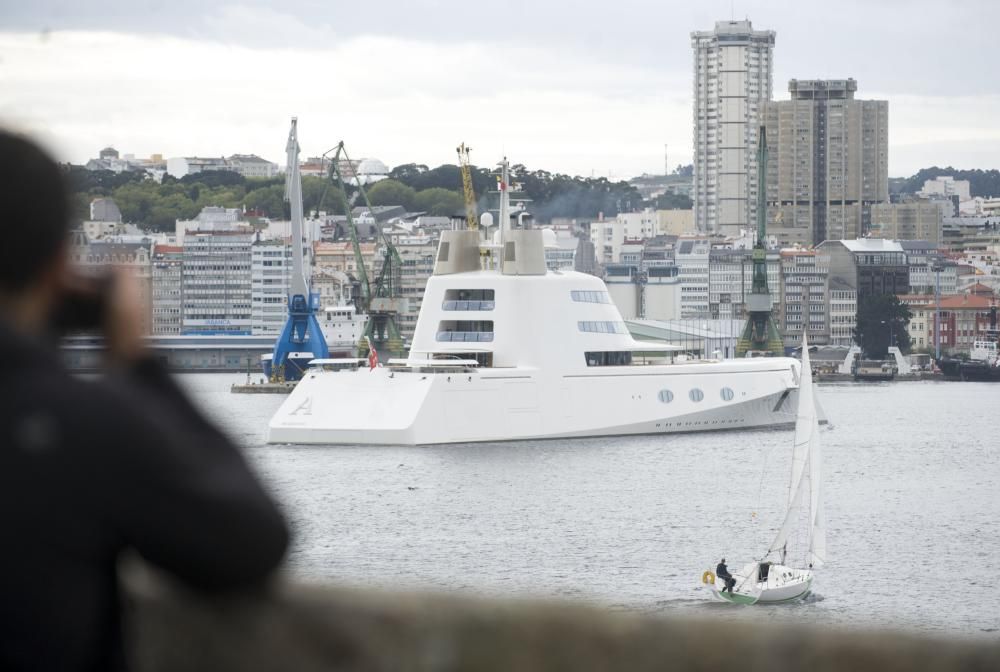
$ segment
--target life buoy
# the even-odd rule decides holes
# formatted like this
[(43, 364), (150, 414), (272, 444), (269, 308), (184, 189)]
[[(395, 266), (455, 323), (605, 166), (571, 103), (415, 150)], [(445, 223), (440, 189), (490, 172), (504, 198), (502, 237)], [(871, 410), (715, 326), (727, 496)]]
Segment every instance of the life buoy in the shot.
[(702, 582), (707, 585), (711, 584), (715, 584), (716, 578), (715, 574), (710, 570), (706, 570), (702, 576)]

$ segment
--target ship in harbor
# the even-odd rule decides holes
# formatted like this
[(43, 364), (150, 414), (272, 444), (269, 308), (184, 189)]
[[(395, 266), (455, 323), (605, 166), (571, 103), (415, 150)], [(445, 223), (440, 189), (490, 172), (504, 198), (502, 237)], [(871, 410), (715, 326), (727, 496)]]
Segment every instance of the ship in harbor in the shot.
[(952, 380), (994, 382), (1000, 382), (1000, 353), (997, 348), (1000, 343), (1000, 328), (998, 328), (997, 307), (991, 306), (989, 313), (989, 326), (976, 336), (970, 349), (968, 359), (953, 357), (943, 357), (937, 360), (937, 364), (945, 378)]
[(545, 262), (545, 230), (511, 226), (507, 162), (501, 164), (499, 222), (492, 228), (490, 212), (483, 216), (483, 228), (442, 232), (433, 276), (429, 278), (408, 357), (360, 367), (324, 367), (321, 362), (309, 369), (269, 423), (268, 439), (270, 443), (423, 445), (443, 443), (686, 432), (782, 426), (794, 424), (800, 371), (798, 360), (784, 357), (754, 357), (722, 361), (687, 360), (676, 346), (634, 340), (600, 278), (579, 272), (547, 270)]

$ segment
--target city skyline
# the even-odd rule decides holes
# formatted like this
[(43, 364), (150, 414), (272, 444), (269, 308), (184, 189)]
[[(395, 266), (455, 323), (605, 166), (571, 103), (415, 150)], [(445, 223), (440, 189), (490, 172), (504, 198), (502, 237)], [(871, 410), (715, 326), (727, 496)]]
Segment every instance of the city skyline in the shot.
[(669, 165), (692, 163), (692, 59), (689, 33), (711, 29), (716, 20), (748, 17), (757, 29), (775, 30), (774, 100), (786, 100), (788, 79), (855, 78), (868, 97), (890, 101), (889, 175), (904, 176), (931, 165), (994, 169), (1000, 152), (1000, 131), (991, 120), (1000, 115), (1000, 94), (989, 76), (987, 26), (1000, 10), (987, 2), (967, 2), (943, 11), (935, 3), (846, 3), (830, 14), (819, 4), (779, 2), (666, 7), (627, 0), (616, 5), (616, 22), (594, 13), (602, 5), (583, 3), (570, 13), (555, 7), (508, 3), (509, 22), (495, 11), (442, 3), (429, 10), (402, 3), (329, 9), (317, 2), (230, 4), (213, 9), (185, 0), (153, 8), (109, 0), (79, 9), (74, 3), (52, 2), (8, 8), (0, 38), (0, 122), (35, 134), (63, 159), (82, 164), (107, 144), (140, 157), (255, 153), (279, 164), (289, 116), (301, 119), (303, 155), (319, 155), (343, 138), (358, 155), (378, 157), (387, 163), (455, 163), (454, 146), (463, 139), (473, 147), (473, 162), (489, 166), (504, 153), (531, 168), (620, 179), (664, 170), (663, 144), (669, 144)]

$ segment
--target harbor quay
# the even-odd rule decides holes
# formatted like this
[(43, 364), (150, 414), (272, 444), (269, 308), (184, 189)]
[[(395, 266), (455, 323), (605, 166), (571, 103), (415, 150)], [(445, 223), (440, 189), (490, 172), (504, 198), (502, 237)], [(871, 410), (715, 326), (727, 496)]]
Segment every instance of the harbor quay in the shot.
[[(168, 335), (146, 337), (145, 341), (151, 355), (173, 372), (248, 372), (259, 375), (261, 371), (261, 355), (272, 353), (275, 337), (271, 335)], [(81, 372), (100, 371), (105, 347), (103, 337), (77, 335), (65, 338), (60, 345), (63, 362), (70, 370)]]

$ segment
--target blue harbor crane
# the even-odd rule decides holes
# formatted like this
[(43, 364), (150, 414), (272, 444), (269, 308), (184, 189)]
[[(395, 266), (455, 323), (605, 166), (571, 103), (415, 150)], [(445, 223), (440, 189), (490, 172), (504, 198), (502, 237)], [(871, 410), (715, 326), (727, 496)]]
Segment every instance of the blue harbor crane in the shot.
[(305, 368), (311, 359), (325, 359), (329, 357), (328, 347), (316, 316), (320, 301), (318, 293), (311, 293), (304, 271), (303, 244), (303, 207), (299, 158), (300, 149), (297, 138), (297, 119), (293, 117), (288, 138), (285, 190), (285, 200), (290, 203), (291, 219), (292, 269), (288, 298), (288, 319), (274, 347), (269, 368), (265, 358), (265, 374), (272, 380), (297, 380), (301, 378)]

